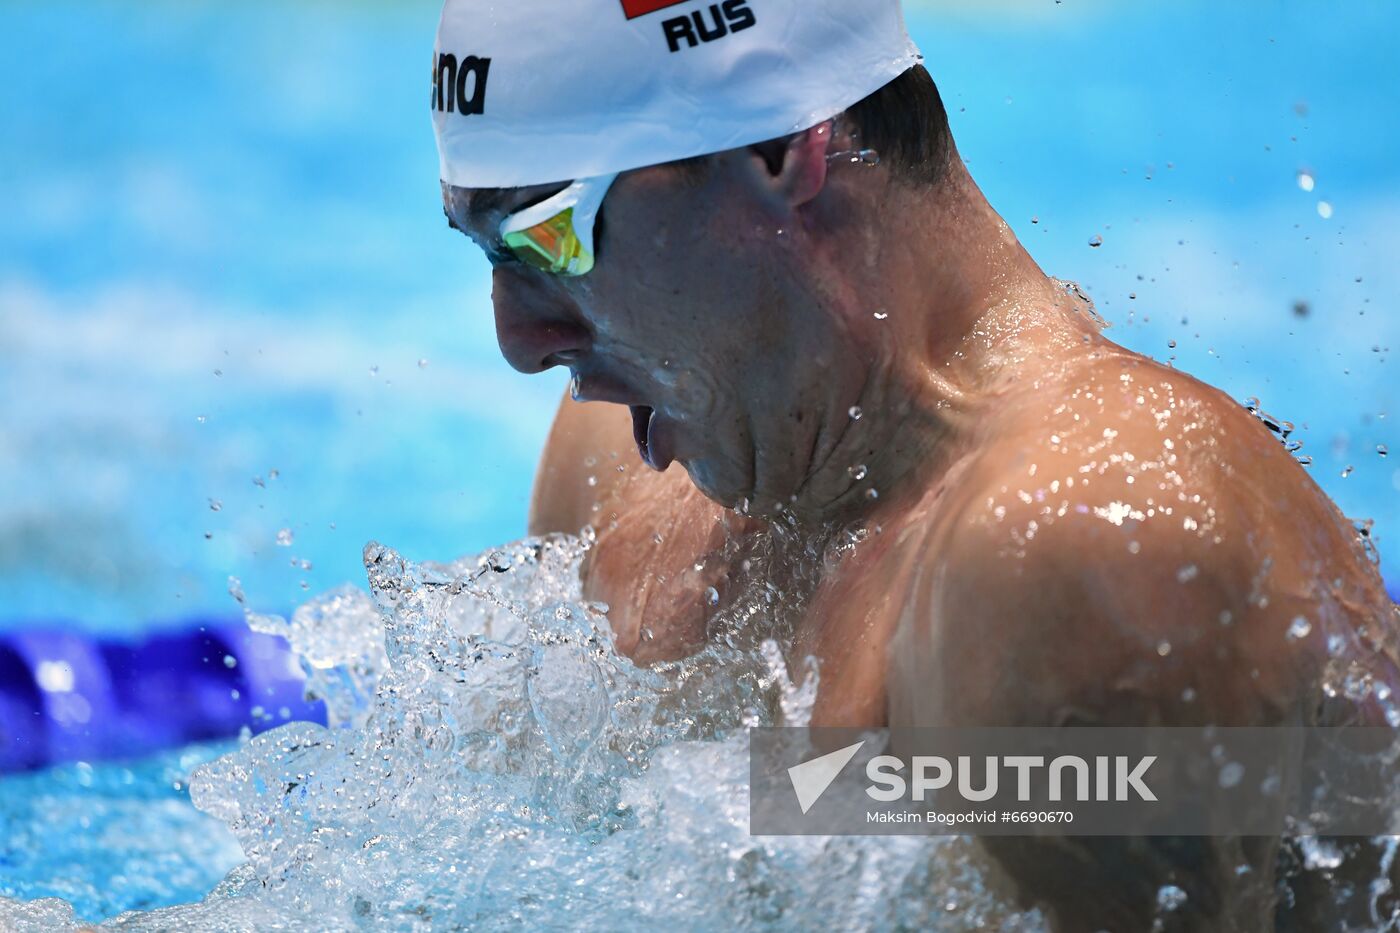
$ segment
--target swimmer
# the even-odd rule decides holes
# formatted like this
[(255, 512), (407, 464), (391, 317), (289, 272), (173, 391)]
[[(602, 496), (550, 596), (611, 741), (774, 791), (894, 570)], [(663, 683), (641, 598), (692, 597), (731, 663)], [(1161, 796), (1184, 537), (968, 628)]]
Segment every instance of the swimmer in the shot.
[[(777, 0), (713, 4), (660, 0), (519, 4), (448, 0), (439, 34), (433, 99), (447, 218), (491, 258), (496, 327), (503, 356), (523, 374), (565, 366), (574, 376), (542, 458), (529, 523), (535, 535), (595, 528), (584, 593), (608, 604), (619, 648), (642, 664), (686, 655), (704, 643), (715, 611), (755, 583), (788, 591), (798, 574), (782, 561), (747, 562), (744, 547), (775, 529), (820, 545), (858, 528), (864, 541), (829, 561), (805, 595), (788, 649), (791, 666), (814, 656), (820, 671), (816, 726), (1286, 725), (1385, 722), (1377, 695), (1334, 700), (1323, 687), (1339, 652), (1368, 664), (1375, 683), (1400, 689), (1394, 608), (1350, 524), (1261, 420), (1216, 389), (1108, 341), (1085, 297), (1045, 274), (984, 197), (958, 154), (936, 86), (905, 33), (898, 0)], [(1347, 843), (1356, 886), (1319, 894), (1285, 878), (1290, 846), (1278, 840), (983, 840), (1020, 902), (1042, 906), (1060, 931), (1149, 930), (1159, 888), (1174, 883), (1189, 899), (1170, 919), (1185, 930), (1363, 929), (1379, 855), (1368, 845)]]

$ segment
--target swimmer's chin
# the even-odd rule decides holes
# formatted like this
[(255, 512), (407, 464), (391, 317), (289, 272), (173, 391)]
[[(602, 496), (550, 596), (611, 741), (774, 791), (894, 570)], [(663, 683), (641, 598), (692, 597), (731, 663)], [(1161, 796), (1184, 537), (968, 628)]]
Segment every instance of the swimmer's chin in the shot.
[(745, 501), (751, 497), (751, 491), (728, 484), (718, 477), (712, 466), (704, 460), (689, 460), (683, 459), (676, 462), (686, 469), (691, 481), (700, 493), (713, 502), (727, 509), (737, 509)]

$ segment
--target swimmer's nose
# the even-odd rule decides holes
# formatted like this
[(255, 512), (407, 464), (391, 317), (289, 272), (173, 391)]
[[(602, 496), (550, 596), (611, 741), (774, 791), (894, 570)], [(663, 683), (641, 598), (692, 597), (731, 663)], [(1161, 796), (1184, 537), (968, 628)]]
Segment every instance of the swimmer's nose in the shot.
[(503, 356), (514, 369), (527, 374), (539, 373), (558, 365), (567, 365), (587, 351), (591, 343), (591, 336), (577, 308), (556, 290), (539, 287), (506, 270), (497, 270), (493, 277), (493, 300), (498, 341)]

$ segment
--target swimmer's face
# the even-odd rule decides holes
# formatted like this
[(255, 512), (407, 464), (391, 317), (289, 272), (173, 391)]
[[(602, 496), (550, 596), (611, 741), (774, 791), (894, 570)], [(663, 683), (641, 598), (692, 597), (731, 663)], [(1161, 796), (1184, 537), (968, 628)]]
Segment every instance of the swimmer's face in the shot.
[[(821, 272), (841, 257), (824, 254), (812, 203), (796, 209), (785, 181), (751, 149), (714, 156), (696, 170), (663, 165), (622, 174), (602, 206), (595, 234), (597, 265), (581, 277), (556, 277), (517, 262), (502, 248), (496, 233), (504, 216), (562, 190), (563, 184), (497, 191), (445, 190), (447, 217), (486, 251), (494, 264), (493, 297), (499, 345), (509, 364), (527, 374), (563, 365), (573, 372), (578, 399), (630, 406), (639, 453), (656, 469), (680, 462), (700, 489), (714, 500), (733, 507), (746, 499), (764, 513), (800, 494), (825, 439), (847, 424), (866, 371), (841, 314), (831, 311), (830, 279)], [(825, 181), (824, 138), (819, 157), (817, 188)]]

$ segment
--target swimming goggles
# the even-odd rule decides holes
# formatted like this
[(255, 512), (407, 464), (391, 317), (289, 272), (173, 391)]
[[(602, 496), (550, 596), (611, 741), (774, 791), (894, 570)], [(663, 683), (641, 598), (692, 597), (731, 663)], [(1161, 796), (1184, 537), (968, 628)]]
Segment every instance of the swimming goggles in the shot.
[[(594, 269), (596, 220), (604, 199), (617, 177), (617, 173), (578, 180), (544, 201), (510, 215), (502, 221), (499, 232), (504, 245), (519, 262), (550, 274), (564, 276), (582, 276)], [(830, 163), (844, 162), (877, 166), (880, 157), (874, 149), (836, 151), (826, 156)]]
[(500, 228), (500, 236), (506, 247), (516, 259), (531, 267), (554, 275), (581, 276), (591, 271), (595, 264), (595, 234), (596, 220), (603, 200), (618, 175), (612, 174), (579, 180), (552, 197), (504, 218)]

